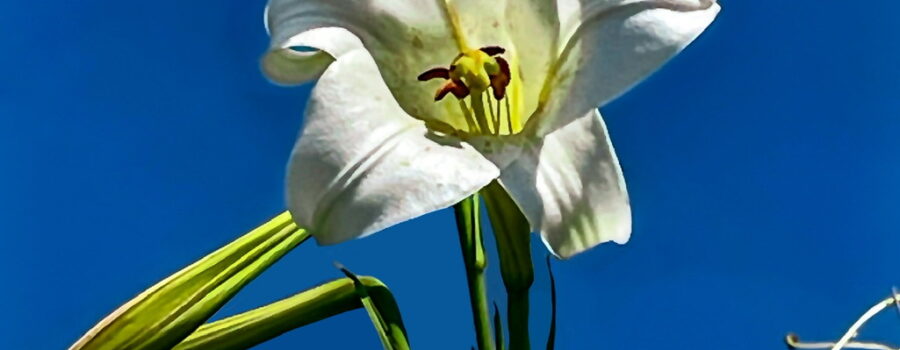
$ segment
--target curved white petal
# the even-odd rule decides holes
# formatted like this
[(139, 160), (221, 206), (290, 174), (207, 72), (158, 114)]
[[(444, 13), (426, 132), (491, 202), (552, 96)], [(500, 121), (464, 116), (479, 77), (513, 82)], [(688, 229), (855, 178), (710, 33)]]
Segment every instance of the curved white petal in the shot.
[(713, 0), (580, 0), (576, 6), (572, 0), (559, 0), (566, 4), (569, 20), (564, 20), (562, 33), (571, 33), (561, 49), (561, 53), (552, 82), (546, 86), (543, 108), (539, 116), (538, 134), (544, 134), (562, 126), (622, 94), (657, 69), (693, 41), (714, 20), (721, 7)]
[(423, 118), (433, 117), (441, 113), (441, 106), (432, 102), (436, 86), (417, 81), (418, 74), (436, 66), (446, 66), (458, 53), (451, 31), (444, 17), (444, 11), (437, 1), (403, 0), (327, 0), (270, 0), (266, 12), (266, 21), (271, 37), (270, 51), (263, 57), (263, 69), (271, 79), (283, 84), (298, 84), (314, 77), (330, 63), (322, 53), (297, 52), (289, 47), (301, 46), (321, 50), (335, 58), (351, 49), (365, 47), (375, 59), (385, 82), (407, 113)]
[(535, 231), (539, 231), (547, 247), (558, 257), (567, 258), (604, 242), (611, 241), (623, 244), (628, 241), (631, 231), (631, 214), (627, 192), (621, 170), (600, 114), (595, 110), (546, 136), (543, 140), (526, 146), (521, 157), (502, 171), (501, 182), (525, 214)]
[[(334, 27), (321, 27), (308, 30), (289, 38), (279, 43), (277, 48), (272, 48), (264, 57), (262, 63), (262, 69), (265, 74), (276, 83), (291, 85), (299, 84), (318, 77), (336, 58), (346, 53), (364, 47), (359, 39), (344, 28)], [(314, 51), (302, 51), (291, 49), (296, 47), (305, 48), (316, 48)]]
[(392, 225), (453, 204), (478, 190), (499, 175), (499, 170), (468, 144), (440, 139), (429, 134), (423, 124), (407, 115), (396, 102), (379, 76), (375, 62), (365, 50), (354, 50), (339, 57), (323, 74), (313, 91), (306, 113), (306, 122), (301, 136), (293, 151), (287, 175), (287, 192), (288, 206), (298, 224), (309, 229), (320, 244), (331, 244), (367, 235)]
[(530, 115), (537, 107), (542, 87), (546, 82), (551, 65), (555, 61), (557, 48), (559, 44), (559, 24), (556, 2), (545, 0), (507, 0), (502, 28), (509, 37), (510, 55), (505, 56), (515, 60), (519, 68), (516, 77), (519, 81), (514, 84), (521, 86), (521, 105), (523, 117)]

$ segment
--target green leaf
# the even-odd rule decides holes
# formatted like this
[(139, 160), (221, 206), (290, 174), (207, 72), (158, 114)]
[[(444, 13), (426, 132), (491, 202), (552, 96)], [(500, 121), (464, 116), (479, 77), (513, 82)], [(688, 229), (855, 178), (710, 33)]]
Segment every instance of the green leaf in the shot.
[(399, 310), (393, 297), (387, 288), (379, 281), (375, 284), (368, 285), (355, 275), (343, 266), (339, 266), (340, 270), (353, 281), (359, 299), (366, 310), (381, 340), (385, 350), (409, 350), (409, 346), (406, 338), (406, 332), (400, 316)]
[(496, 240), (500, 264), (501, 273), (508, 297), (507, 308), (507, 319), (510, 342), (509, 346), (511, 350), (524, 350), (530, 349), (529, 327), (529, 289), (533, 283), (534, 277), (531, 249), (531, 231), (529, 223), (525, 217), (503, 187), (496, 180), (481, 190), (487, 206), (487, 210)]
[(185, 338), (210, 317), (248, 283), (292, 249), (309, 237), (308, 233), (294, 224), (289, 213), (285, 212), (243, 236), (158, 283), (117, 309), (84, 335), (70, 350), (155, 349), (169, 349)]
[(399, 311), (391, 293), (383, 283), (374, 277), (363, 276), (356, 278), (343, 278), (329, 282), (274, 303), (237, 315), (204, 325), (172, 350), (233, 350), (246, 349), (274, 338), (288, 331), (364, 306), (359, 294), (360, 285), (364, 288), (384, 323), (389, 325), (387, 335), (391, 344), (402, 344), (393, 348), (398, 349), (408, 349), (405, 331)]

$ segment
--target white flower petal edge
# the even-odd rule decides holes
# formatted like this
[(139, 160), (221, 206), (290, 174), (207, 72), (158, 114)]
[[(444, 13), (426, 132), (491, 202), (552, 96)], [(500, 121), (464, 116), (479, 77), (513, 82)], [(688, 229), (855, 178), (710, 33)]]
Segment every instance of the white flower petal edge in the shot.
[(335, 58), (348, 49), (364, 47), (378, 64), (380, 74), (394, 96), (407, 113), (423, 119), (434, 118), (445, 111), (433, 100), (435, 87), (423, 84), (417, 80), (418, 75), (431, 67), (444, 65), (458, 53), (451, 30), (444, 19), (444, 12), (437, 1), (407, 0), (324, 0), (270, 0), (266, 12), (266, 21), (271, 37), (271, 45), (262, 62), (263, 70), (274, 81), (284, 84), (298, 84), (315, 77), (330, 64), (323, 53), (303, 53), (291, 50), (291, 46), (302, 46), (319, 50)]
[(454, 204), (477, 191), (499, 176), (499, 169), (468, 144), (441, 140), (429, 135), (423, 123), (405, 114), (386, 87), (372, 58), (366, 51), (359, 49), (341, 55), (323, 74), (313, 90), (306, 113), (306, 124), (288, 165), (287, 186), (288, 206), (298, 225), (308, 228), (319, 244), (332, 244), (368, 235), (387, 227)]
[[(274, 82), (285, 85), (296, 85), (319, 77), (336, 58), (346, 53), (364, 47), (359, 39), (351, 33), (345, 29), (336, 27), (323, 27), (309, 30), (288, 39), (281, 43), (279, 48), (270, 50), (262, 60), (261, 67), (264, 73)], [(294, 51), (291, 47), (301, 47), (314, 48), (318, 51)]]
[(628, 241), (631, 231), (631, 211), (622, 172), (602, 118), (596, 109), (579, 119), (526, 146), (521, 157), (502, 171), (501, 182), (528, 219), (534, 231), (539, 231), (545, 244), (557, 257), (567, 258), (607, 241), (623, 244)]
[(570, 39), (562, 41), (561, 56), (556, 65), (554, 80), (549, 82), (544, 100), (547, 104), (540, 113), (540, 122), (536, 134), (545, 134), (616, 98), (658, 69), (700, 35), (713, 22), (721, 7), (713, 0), (636, 0), (632, 1), (582, 0), (578, 10), (568, 9), (570, 19), (562, 24), (569, 33)]

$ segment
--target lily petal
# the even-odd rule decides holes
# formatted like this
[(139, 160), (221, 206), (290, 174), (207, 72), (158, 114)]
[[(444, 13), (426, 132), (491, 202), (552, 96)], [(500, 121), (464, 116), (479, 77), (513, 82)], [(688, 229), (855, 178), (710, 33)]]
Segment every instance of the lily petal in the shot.
[(547, 247), (558, 257), (567, 258), (604, 242), (611, 241), (621, 244), (628, 242), (631, 230), (631, 211), (622, 172), (599, 111), (594, 111), (548, 135), (541, 141), (537, 141), (525, 146), (521, 157), (503, 170), (500, 181), (528, 219), (534, 231), (539, 231)]
[[(424, 84), (416, 80), (419, 74), (433, 67), (446, 66), (458, 53), (450, 27), (446, 21), (444, 11), (437, 1), (395, 0), (316, 1), (311, 0), (270, 0), (266, 12), (266, 19), (271, 37), (270, 51), (263, 58), (263, 70), (271, 79), (283, 84), (298, 84), (314, 78), (331, 63), (323, 55), (330, 55), (332, 61), (350, 49), (365, 48), (374, 58), (380, 69), (380, 74), (394, 96), (407, 113), (421, 119), (436, 119), (448, 110), (457, 114), (457, 106), (448, 102), (447, 106), (433, 103), (433, 94), (440, 83)], [(316, 49), (322, 52), (299, 52), (290, 48), (298, 46)]]
[[(536, 134), (546, 134), (619, 96), (656, 70), (700, 35), (718, 14), (720, 7), (714, 0), (581, 0), (579, 9), (573, 10), (573, 4), (565, 6), (571, 18), (564, 23), (562, 33), (571, 32), (568, 40), (564, 39), (559, 60), (555, 63), (552, 81), (545, 88), (542, 100), (546, 105), (538, 112), (540, 123)], [(565, 0), (560, 2), (571, 4), (573, 0)]]
[(397, 223), (449, 206), (474, 193), (499, 175), (499, 169), (468, 144), (450, 139), (442, 139), (429, 133), (423, 123), (408, 116), (391, 96), (387, 87), (379, 75), (377, 66), (367, 51), (360, 49), (343, 54), (325, 71), (313, 90), (306, 113), (306, 124), (292, 154), (287, 175), (287, 196), (289, 209), (300, 226), (307, 228), (320, 244), (332, 244), (367, 235)]
[(555, 1), (541, 0), (506, 0), (503, 27), (510, 39), (508, 58), (516, 60), (518, 68), (515, 73), (517, 79), (521, 80), (522, 112), (530, 114), (537, 107), (542, 87), (546, 82), (550, 68), (555, 59), (559, 42), (559, 22), (557, 14), (557, 5)]
[[(276, 83), (287, 85), (296, 85), (319, 77), (336, 58), (346, 53), (364, 47), (359, 39), (351, 33), (345, 29), (336, 27), (323, 27), (309, 30), (289, 38), (279, 44), (279, 48), (270, 50), (262, 60), (262, 69), (265, 74)], [(315, 50), (300, 51), (294, 48), (315, 48)]]

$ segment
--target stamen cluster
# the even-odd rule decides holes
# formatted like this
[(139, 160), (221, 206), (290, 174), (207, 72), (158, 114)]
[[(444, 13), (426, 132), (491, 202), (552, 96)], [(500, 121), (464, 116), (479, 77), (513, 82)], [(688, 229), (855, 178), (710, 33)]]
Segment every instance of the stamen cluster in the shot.
[[(518, 127), (512, 120), (509, 100), (507, 96), (507, 87), (511, 84), (512, 77), (509, 62), (500, 56), (506, 52), (504, 48), (497, 46), (490, 46), (461, 53), (456, 57), (448, 68), (440, 67), (430, 69), (418, 76), (418, 81), (428, 81), (434, 79), (443, 79), (448, 81), (435, 92), (434, 101), (442, 101), (449, 93), (459, 100), (461, 111), (465, 115), (469, 133), (496, 135), (513, 134)], [(500, 101), (504, 101), (506, 118), (505, 123), (501, 119), (502, 108)], [(492, 95), (485, 94), (488, 89), (492, 89)], [(493, 104), (496, 100), (497, 105), (495, 110)], [(487, 101), (487, 110), (484, 101), (485, 97)], [(501, 130), (505, 124), (506, 130)]]

